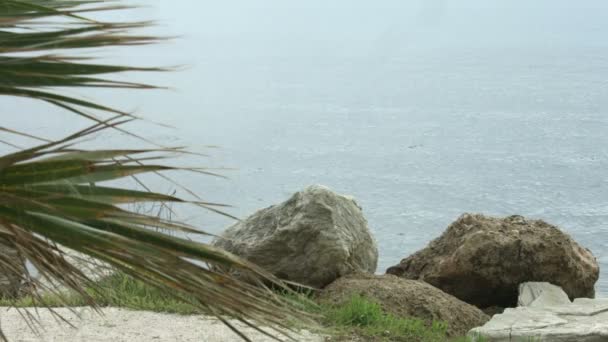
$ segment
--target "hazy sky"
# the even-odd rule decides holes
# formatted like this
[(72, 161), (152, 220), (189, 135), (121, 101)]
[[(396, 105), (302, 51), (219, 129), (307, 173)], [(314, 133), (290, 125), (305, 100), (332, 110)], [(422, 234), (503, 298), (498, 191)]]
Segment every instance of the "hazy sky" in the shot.
[[(163, 93), (162, 97), (154, 97), (147, 93), (124, 95), (100, 90), (76, 92), (103, 99), (105, 93), (118, 106), (139, 110), (147, 116), (164, 121), (184, 121), (178, 114), (166, 115), (178, 106), (181, 111), (203, 110), (207, 113), (223, 113), (223, 107), (232, 106), (234, 111), (240, 110), (231, 98), (241, 98), (245, 107), (247, 97), (269, 86), (269, 78), (283, 78), (280, 73), (297, 73), (304, 63), (325, 63), (324, 67), (334, 71), (353, 59), (361, 60), (352, 73), (352, 82), (363, 82), (365, 73), (370, 73), (395, 58), (403, 60), (415, 55), (430, 59), (445, 58), (446, 62), (466, 55), (476, 62), (519, 59), (530, 64), (549, 63), (598, 50), (601, 57), (608, 42), (608, 1), (602, 0), (520, 0), (498, 1), (472, 0), (451, 1), (437, 0), (406, 1), (400, 0), (367, 1), (355, 0), (318, 0), (296, 1), (274, 0), (179, 1), (154, 0), (125, 3), (144, 3), (145, 8), (129, 12), (104, 13), (103, 19), (132, 20), (139, 19), (156, 20), (159, 24), (150, 30), (155, 33), (180, 37), (170, 43), (122, 50), (110, 49), (95, 52), (115, 62), (153, 66), (184, 65), (188, 67), (184, 73), (130, 75), (128, 79), (146, 81), (175, 88), (177, 93)], [(15, 101), (3, 99), (0, 106), (16, 106)], [(286, 75), (286, 79), (299, 79), (315, 75)], [(47, 107), (34, 105), (31, 112), (48, 111)], [(535, 54), (535, 58), (525, 61), (526, 56)], [(249, 86), (238, 89), (242, 83)]]
[(459, 1), (428, 0), (418, 1), (395, 1), (391, 0), (375, 1), (340, 0), (324, 1), (317, 0), (301, 1), (175, 1), (156, 0), (151, 6), (158, 10), (157, 15), (170, 22), (171, 30), (192, 35), (201, 35), (209, 37), (227, 37), (259, 39), (308, 39), (331, 40), (341, 39), (364, 40), (385, 40), (389, 43), (396, 43), (393, 38), (404, 38), (420, 44), (436, 45), (447, 44), (466, 45), (480, 43), (496, 45), (528, 43), (566, 44), (581, 40), (597, 44), (605, 44), (605, 36), (607, 32), (608, 2), (600, 0), (585, 0), (581, 1), (553, 0), (534, 1), (524, 0), (496, 1), (471, 0)]

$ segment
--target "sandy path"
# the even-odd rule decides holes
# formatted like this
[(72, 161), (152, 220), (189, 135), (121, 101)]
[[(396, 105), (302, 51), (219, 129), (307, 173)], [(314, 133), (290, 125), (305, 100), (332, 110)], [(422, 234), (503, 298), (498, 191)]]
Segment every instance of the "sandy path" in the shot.
[[(67, 308), (61, 308), (54, 310), (77, 327), (73, 328), (64, 323), (58, 323), (49, 311), (44, 309), (38, 309), (39, 321), (42, 325), (39, 337), (34, 333), (16, 310), (0, 307), (0, 314), (1, 328), (11, 342), (96, 342), (101, 341), (124, 342), (162, 342), (166, 341), (185, 342), (238, 342), (243, 341), (214, 317), (198, 315), (188, 316), (156, 313), (145, 311), (134, 311), (117, 308), (103, 308), (103, 317), (88, 308), (74, 308), (81, 318)], [(275, 341), (249, 328), (236, 324), (254, 341)], [(314, 342), (320, 342), (324, 339), (307, 331), (302, 331), (298, 336), (294, 336), (297, 341)], [(28, 311), (35, 314), (36, 310), (29, 308)]]

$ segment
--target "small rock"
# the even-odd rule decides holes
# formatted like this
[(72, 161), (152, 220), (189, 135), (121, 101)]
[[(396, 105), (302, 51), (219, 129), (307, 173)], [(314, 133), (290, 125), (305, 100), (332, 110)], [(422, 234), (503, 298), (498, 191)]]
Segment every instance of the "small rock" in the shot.
[(596, 299), (586, 299), (580, 300), (576, 299), (573, 303), (544, 307), (537, 307), (523, 306), (515, 308), (508, 308), (501, 314), (494, 315), (491, 320), (484, 325), (471, 330), (468, 334), (474, 341), (485, 341), (489, 340), (494, 342), (521, 341), (555, 342), (570, 341), (595, 342), (608, 341), (608, 300)]
[(541, 307), (553, 306), (557, 305), (570, 304), (571, 302), (566, 293), (559, 287), (546, 282), (527, 282), (520, 284), (519, 289), (518, 306)]

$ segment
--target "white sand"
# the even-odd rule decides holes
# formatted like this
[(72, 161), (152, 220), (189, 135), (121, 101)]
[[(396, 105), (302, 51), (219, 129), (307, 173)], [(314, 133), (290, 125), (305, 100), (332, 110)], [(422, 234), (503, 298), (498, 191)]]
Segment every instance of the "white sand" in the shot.
[[(156, 313), (145, 311), (134, 311), (117, 308), (106, 308), (102, 309), (103, 316), (88, 308), (74, 308), (78, 315), (66, 308), (59, 308), (54, 310), (76, 327), (74, 328), (63, 322), (58, 322), (48, 310), (28, 308), (27, 312), (34, 314), (42, 325), (38, 335), (29, 328), (26, 322), (14, 308), (0, 307), (0, 322), (2, 330), (11, 342), (95, 342), (99, 341), (126, 342), (162, 342), (166, 341), (183, 342), (222, 342), (243, 341), (223, 324), (213, 317), (198, 315), (188, 316)], [(252, 341), (275, 341), (268, 337), (240, 324), (235, 323)], [(320, 342), (324, 340), (322, 336), (305, 331), (293, 337), (298, 341), (313, 342)]]

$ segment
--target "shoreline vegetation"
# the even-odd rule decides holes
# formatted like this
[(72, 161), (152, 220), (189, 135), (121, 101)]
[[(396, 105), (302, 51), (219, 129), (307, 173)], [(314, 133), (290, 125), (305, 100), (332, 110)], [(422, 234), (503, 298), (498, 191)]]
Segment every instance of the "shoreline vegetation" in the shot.
[[(442, 341), (467, 342), (471, 340), (465, 336), (450, 338), (446, 335), (447, 325), (443, 322), (425, 323), (422, 319), (400, 317), (384, 312), (379, 304), (368, 298), (355, 294), (346, 302), (336, 305), (317, 303), (315, 293), (309, 291), (296, 293), (278, 292), (287, 301), (292, 302), (301, 309), (316, 318), (319, 328), (310, 331), (325, 336), (325, 341), (397, 341), (438, 342)], [(184, 315), (212, 315), (165, 292), (150, 286), (123, 273), (118, 272), (98, 280), (95, 287), (87, 287), (86, 291), (96, 302), (100, 308), (107, 307), (125, 308), (131, 310)], [(12, 306), (18, 309), (37, 307), (56, 308), (89, 306), (87, 299), (75, 292), (69, 290), (59, 293), (42, 293), (38, 299), (28, 294), (16, 300), (0, 299), (0, 306)]]

